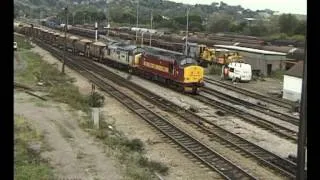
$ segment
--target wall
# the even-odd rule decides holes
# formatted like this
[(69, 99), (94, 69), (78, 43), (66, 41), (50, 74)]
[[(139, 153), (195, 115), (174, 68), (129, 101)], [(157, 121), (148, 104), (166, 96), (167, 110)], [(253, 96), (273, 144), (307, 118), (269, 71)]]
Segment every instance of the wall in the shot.
[(302, 78), (293, 77), (293, 76), (284, 75), (283, 92), (283, 99), (287, 99), (292, 101), (296, 101), (301, 99), (302, 83)]
[(262, 58), (257, 59), (246, 57), (244, 57), (245, 62), (251, 65), (252, 66), (252, 70), (260, 70), (266, 77), (267, 75), (267, 64), (272, 64), (272, 71), (273, 71), (285, 68), (284, 67), (284, 65), (281, 65), (282, 61), (276, 60), (268, 60), (260, 59)]
[(267, 75), (267, 64), (272, 64), (272, 71), (275, 71), (280, 69), (284, 69), (285, 67), (284, 60), (285, 62), (286, 58), (285, 56), (273, 55), (265, 55), (261, 54), (244, 52), (240, 52), (240, 53), (244, 58), (245, 61), (251, 65), (253, 70), (260, 70), (266, 77)]

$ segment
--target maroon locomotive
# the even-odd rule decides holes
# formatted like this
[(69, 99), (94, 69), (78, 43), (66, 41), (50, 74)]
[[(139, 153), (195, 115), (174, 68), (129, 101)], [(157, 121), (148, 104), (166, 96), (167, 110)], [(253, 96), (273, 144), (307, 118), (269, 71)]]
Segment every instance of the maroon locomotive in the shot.
[(146, 50), (141, 55), (139, 62), (138, 68), (142, 74), (146, 77), (154, 80), (161, 81), (169, 85), (172, 85), (183, 91), (196, 93), (200, 87), (204, 86), (203, 77), (204, 71), (202, 67), (197, 65), (197, 63), (194, 59), (186, 57), (181, 54), (174, 52), (169, 51), (165, 51), (154, 48), (143, 48)]

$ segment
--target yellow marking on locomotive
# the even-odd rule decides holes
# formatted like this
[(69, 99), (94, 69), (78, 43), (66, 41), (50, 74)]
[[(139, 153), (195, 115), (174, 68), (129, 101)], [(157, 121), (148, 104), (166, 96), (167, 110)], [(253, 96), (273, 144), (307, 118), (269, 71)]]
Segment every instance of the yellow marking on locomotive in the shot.
[(137, 53), (134, 57), (134, 61), (133, 66), (138, 66), (142, 55), (141, 54), (140, 52), (138, 55)]
[(167, 67), (163, 66), (162, 66), (148, 62), (145, 61), (143, 62), (144, 66), (154, 69), (158, 70), (159, 71), (168, 73), (169, 71)]
[(199, 66), (189, 66), (184, 68), (184, 83), (198, 83), (203, 81), (204, 75), (204, 68), (203, 68)]

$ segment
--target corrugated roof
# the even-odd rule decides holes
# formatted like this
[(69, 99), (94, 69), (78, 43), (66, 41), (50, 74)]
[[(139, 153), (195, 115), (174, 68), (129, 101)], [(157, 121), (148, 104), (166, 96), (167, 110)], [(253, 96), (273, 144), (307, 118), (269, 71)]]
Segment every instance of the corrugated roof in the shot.
[(137, 47), (136, 45), (129, 45), (120, 47), (119, 48), (127, 51), (131, 51), (138, 48)]
[(291, 51), (291, 53), (297, 50), (298, 49), (294, 47), (284, 46), (276, 46), (270, 45), (272, 46), (263, 46), (263, 48), (264, 50), (273, 51), (285, 53), (290, 53)]
[(216, 47), (225, 48), (235, 50), (244, 51), (248, 52), (261, 54), (272, 55), (277, 55), (286, 56), (286, 53), (281, 53), (272, 51), (268, 51), (256, 49), (243, 47), (236, 46), (222, 45), (213, 45)]
[(79, 41), (86, 43), (91, 43), (93, 41), (86, 39), (82, 39)]
[(303, 68), (304, 64), (303, 61), (299, 61), (298, 63), (288, 70), (285, 74), (286, 75), (297, 77), (298, 77), (302, 78), (303, 72)]
[(99, 46), (106, 46), (106, 44), (98, 41), (96, 42), (95, 42), (92, 44)]
[(75, 36), (70, 36), (69, 38), (73, 40), (78, 40), (79, 38)]

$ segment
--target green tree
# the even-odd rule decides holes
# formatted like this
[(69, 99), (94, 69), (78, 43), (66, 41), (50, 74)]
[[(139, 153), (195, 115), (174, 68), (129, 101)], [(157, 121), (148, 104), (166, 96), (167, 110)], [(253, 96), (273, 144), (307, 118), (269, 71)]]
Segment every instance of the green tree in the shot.
[(234, 24), (236, 23), (231, 24), (230, 28), (230, 32), (240, 33), (244, 31), (244, 29), (247, 25), (247, 23), (246, 22), (242, 22), (238, 24)]
[(212, 32), (223, 32), (230, 31), (230, 29), (232, 25), (232, 17), (230, 15), (223, 13), (214, 13), (209, 17), (208, 22), (209, 30)]
[(267, 28), (263, 25), (255, 25), (253, 26), (252, 26), (248, 29), (250, 29), (250, 35), (255, 36), (262, 36), (266, 34), (267, 32)]
[(304, 35), (306, 34), (306, 21), (305, 20), (301, 20), (301, 22), (300, 20), (294, 32), (295, 34)]
[(284, 14), (280, 16), (279, 19), (280, 32), (283, 33), (285, 33), (291, 36), (292, 34), (293, 36), (294, 32), (298, 25), (298, 20), (294, 15), (290, 14)]

